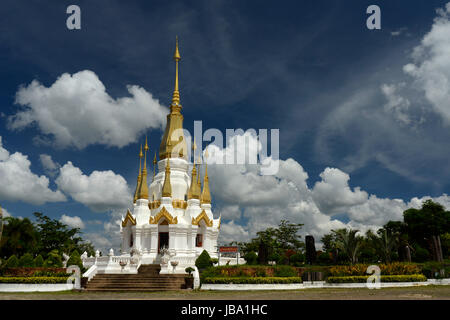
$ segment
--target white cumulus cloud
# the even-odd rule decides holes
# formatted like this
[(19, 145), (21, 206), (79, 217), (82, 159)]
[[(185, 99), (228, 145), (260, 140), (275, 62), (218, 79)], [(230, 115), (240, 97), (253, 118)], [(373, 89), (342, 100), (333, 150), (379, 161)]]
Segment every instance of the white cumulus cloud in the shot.
[(51, 156), (46, 154), (41, 154), (40, 157), (40, 161), (46, 173), (52, 177), (53, 177), (57, 174), (60, 167), (60, 166), (58, 163), (54, 162)]
[(12, 201), (21, 201), (37, 205), (41, 205), (47, 202), (53, 202), (66, 201), (66, 197), (58, 190), (53, 192), (49, 187), (49, 179), (43, 175), (40, 176), (33, 173), (30, 168), (31, 164), (27, 156), (19, 152), (11, 153), (2, 146), (2, 139), (0, 136), (0, 199)]
[(58, 147), (68, 147), (73, 146), (80, 149), (92, 144), (103, 144), (108, 146), (123, 147), (135, 141), (139, 135), (151, 128), (161, 128), (165, 123), (165, 119), (168, 109), (160, 104), (151, 94), (139, 86), (131, 85), (127, 87), (131, 97), (113, 98), (106, 92), (106, 88), (95, 73), (88, 70), (84, 70), (71, 75), (67, 73), (62, 74), (49, 88), (35, 80), (28, 85), (20, 88), (16, 95), (16, 104), (21, 106), (20, 111), (8, 118), (8, 128), (13, 129), (22, 129), (31, 125), (35, 124), (43, 135), (36, 137), (38, 141), (54, 142)]
[(63, 223), (72, 228), (79, 228), (81, 229), (85, 227), (85, 225), (81, 218), (77, 216), (68, 216), (64, 214), (63, 214), (60, 219), (60, 222)]
[[(345, 228), (354, 228), (364, 232), (370, 229), (377, 229), (390, 220), (402, 220), (403, 211), (410, 207), (421, 207), (422, 201), (431, 197), (416, 197), (407, 202), (400, 199), (380, 198), (363, 190), (359, 187), (350, 187), (350, 175), (337, 168), (325, 168), (320, 175), (321, 180), (315, 183), (313, 188), (309, 188), (307, 183), (308, 175), (300, 164), (293, 159), (279, 160), (279, 171), (272, 176), (258, 174), (260, 165), (238, 164), (232, 165), (208, 164), (208, 174), (213, 200), (226, 204), (215, 212), (222, 215), (222, 221), (219, 241), (223, 243), (234, 241), (247, 240), (255, 236), (257, 232), (273, 226), (277, 226), (283, 218), (293, 223), (300, 223), (304, 224), (300, 232), (303, 236), (307, 234), (313, 235), (317, 241), (332, 229)], [(450, 209), (450, 197), (444, 194), (434, 199)], [(226, 154), (230, 150), (223, 150), (215, 146), (209, 146), (208, 150), (217, 155)], [(347, 216), (349, 221), (344, 223), (333, 216), (337, 214), (343, 214)], [(238, 224), (243, 221), (243, 225)]]
[(103, 212), (119, 208), (126, 208), (130, 203), (132, 199), (131, 193), (126, 181), (121, 175), (117, 174), (110, 170), (104, 171), (94, 171), (89, 175), (84, 174), (79, 167), (75, 167), (70, 161), (60, 168), (60, 173), (55, 181), (61, 191), (69, 195), (75, 200), (87, 206), (92, 210), (98, 212)]
[(414, 78), (419, 87), (423, 89), (425, 96), (431, 104), (436, 112), (441, 115), (446, 122), (450, 125), (450, 3), (447, 3), (445, 8), (436, 10), (438, 15), (435, 19), (431, 29), (423, 38), (420, 45), (415, 48), (413, 54), (414, 62), (404, 66), (403, 71)]

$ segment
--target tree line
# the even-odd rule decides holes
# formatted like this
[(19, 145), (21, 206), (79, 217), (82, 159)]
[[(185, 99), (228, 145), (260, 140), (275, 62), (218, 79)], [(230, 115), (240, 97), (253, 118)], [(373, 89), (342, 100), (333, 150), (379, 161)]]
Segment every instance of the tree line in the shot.
[(299, 232), (303, 224), (293, 224), (286, 220), (282, 220), (276, 229), (272, 227), (257, 233), (257, 237), (248, 242), (233, 242), (229, 245), (238, 245), (248, 264), (267, 264), (272, 261), (278, 264), (300, 265), (305, 264), (341, 264), (370, 263), (400, 261), (408, 261), (423, 262), (432, 260), (441, 262), (450, 255), (450, 213), (440, 204), (431, 200), (425, 200), (420, 209), (411, 208), (403, 211), (403, 221), (389, 221), (375, 232), (370, 230), (363, 234), (355, 229), (336, 229), (320, 238), (323, 245), (322, 250), (316, 251), (313, 238), (307, 235), (306, 244), (301, 238)]
[(86, 251), (89, 255), (95, 255), (94, 248), (90, 242), (85, 241), (81, 238), (82, 233), (79, 228), (71, 228), (65, 224), (55, 219), (52, 219), (42, 213), (36, 212), (33, 214), (37, 221), (33, 222), (28, 218), (23, 218), (9, 217), (3, 218), (4, 222), (3, 232), (0, 242), (0, 256), (1, 260), (5, 260), (12, 256), (21, 257), (25, 256), (34, 258), (40, 256), (45, 260), (49, 259), (53, 261), (57, 256), (61, 257), (63, 253), (71, 256), (73, 252), (82, 253)]

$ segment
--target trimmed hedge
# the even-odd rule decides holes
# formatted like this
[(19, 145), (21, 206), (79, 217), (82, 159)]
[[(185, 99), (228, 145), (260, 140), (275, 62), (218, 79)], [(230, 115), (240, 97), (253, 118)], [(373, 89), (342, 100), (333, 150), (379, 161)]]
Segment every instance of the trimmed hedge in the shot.
[(16, 283), (21, 284), (19, 283), (36, 284), (49, 284), (66, 283), (68, 278), (69, 277), (0, 277), (0, 283)]
[(302, 283), (301, 277), (254, 277), (250, 278), (232, 277), (207, 277), (201, 282), (204, 284), (283, 284), (298, 283)]
[[(427, 281), (427, 279), (424, 275), (420, 274), (414, 274), (410, 275), (381, 275), (381, 282), (420, 282)], [(367, 282), (368, 276), (352, 276), (336, 277), (332, 276), (327, 278), (327, 283), (362, 283)]]

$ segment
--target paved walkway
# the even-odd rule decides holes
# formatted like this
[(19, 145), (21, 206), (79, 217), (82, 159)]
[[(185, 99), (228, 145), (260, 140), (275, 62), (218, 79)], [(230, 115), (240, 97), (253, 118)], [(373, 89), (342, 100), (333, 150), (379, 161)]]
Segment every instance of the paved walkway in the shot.
[(191, 291), (149, 292), (113, 292), (109, 293), (101, 292), (70, 292), (48, 293), (0, 293), (0, 300), (100, 300), (254, 300), (361, 300), (409, 300), (413, 299), (428, 300), (433, 300), (440, 299), (450, 300), (450, 286), (427, 286), (425, 287), (391, 288), (377, 289), (347, 289), (335, 288), (282, 291)]

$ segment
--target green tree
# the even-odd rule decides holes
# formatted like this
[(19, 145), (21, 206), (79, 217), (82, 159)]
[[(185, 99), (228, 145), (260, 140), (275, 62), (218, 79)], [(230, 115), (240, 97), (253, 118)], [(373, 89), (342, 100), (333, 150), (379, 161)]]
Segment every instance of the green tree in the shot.
[(377, 232), (377, 234), (372, 233), (368, 233), (368, 236), (372, 242), (374, 247), (383, 262), (390, 263), (393, 255), (396, 250), (398, 242), (396, 235), (381, 227)]
[(338, 248), (346, 255), (352, 265), (358, 261), (358, 255), (362, 242), (362, 237), (356, 235), (360, 230), (346, 229), (339, 229), (337, 230), (331, 230), (335, 235)]
[(27, 218), (22, 219), (13, 217), (4, 218), (5, 223), (2, 237), (0, 245), (0, 257), (7, 257), (12, 255), (21, 256), (26, 253), (35, 253), (38, 241), (37, 231), (31, 221)]
[(29, 253), (25, 253), (19, 260), (19, 266), (22, 267), (33, 267), (34, 265), (33, 257), (32, 254)]
[(76, 265), (81, 269), (79, 270), (83, 270), (83, 264), (80, 255), (77, 250), (74, 250), (70, 256), (69, 260), (67, 262), (66, 267), (68, 267), (72, 265)]
[(337, 242), (335, 233), (331, 232), (333, 233), (325, 234), (321, 239), (321, 241), (323, 245), (322, 247), (324, 251), (332, 254), (332, 260), (335, 265), (338, 262), (339, 250)]
[(57, 249), (53, 250), (48, 254), (48, 256), (43, 265), (45, 267), (52, 267), (54, 268), (63, 266), (62, 261), (62, 259)]
[(424, 239), (431, 249), (434, 261), (443, 261), (443, 256), (440, 237), (443, 234), (450, 232), (450, 211), (445, 211), (445, 207), (440, 204), (431, 200), (427, 200), (423, 202), (421, 209), (412, 208), (405, 210), (403, 214), (404, 218), (404, 221), (407, 225), (408, 230), (412, 237), (421, 243)]
[(35, 268), (36, 267), (43, 267), (44, 261), (43, 257), (41, 256), (43, 255), (38, 255), (34, 260), (33, 264)]
[(253, 251), (251, 251), (244, 255), (244, 259), (245, 259), (247, 264), (249, 265), (253, 265), (257, 264), (258, 258), (255, 252)]
[(19, 266), (19, 260), (16, 255), (11, 255), (6, 262), (5, 266), (8, 268), (14, 268)]
[(89, 255), (94, 255), (94, 249), (90, 243), (86, 242), (79, 236), (81, 233), (79, 228), (70, 228), (66, 225), (55, 219), (52, 219), (39, 212), (35, 212), (34, 215), (37, 220), (37, 227), (40, 239), (39, 244), (39, 252), (45, 256), (50, 252), (54, 250), (67, 253), (73, 252), (75, 249), (79, 252), (87, 251)]
[(289, 263), (289, 259), (286, 255), (289, 251), (287, 250), (292, 250), (295, 252), (299, 252), (304, 248), (304, 244), (301, 239), (301, 235), (299, 235), (299, 231), (304, 224), (295, 224), (282, 219), (277, 228), (271, 227), (256, 233), (257, 237), (252, 239), (249, 243), (238, 243), (244, 255), (252, 251), (258, 252), (258, 262), (261, 264), (267, 264), (268, 261), (272, 261), (269, 257), (276, 255), (280, 257), (283, 261), (285, 260)]
[(202, 270), (212, 266), (212, 263), (211, 258), (207, 251), (205, 250), (203, 250), (203, 251), (196, 260), (195, 263), (195, 264), (199, 270)]

